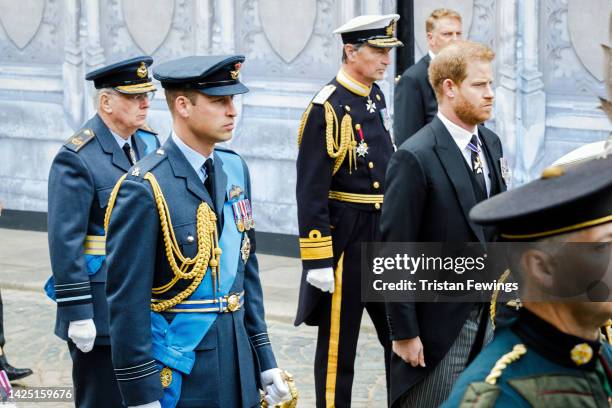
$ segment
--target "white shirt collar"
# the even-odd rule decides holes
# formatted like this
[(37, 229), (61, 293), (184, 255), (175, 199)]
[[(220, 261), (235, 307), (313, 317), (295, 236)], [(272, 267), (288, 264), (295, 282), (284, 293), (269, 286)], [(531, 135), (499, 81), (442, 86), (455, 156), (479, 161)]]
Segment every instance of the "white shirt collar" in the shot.
[[(454, 123), (446, 117), (438, 110), (437, 116), (441, 120), (462, 152), (466, 149), (471, 139), (472, 135), (477, 134), (478, 130), (476, 125), (471, 133), (468, 131)], [(481, 143), (478, 138), (479, 142), (479, 146)]]
[(130, 145), (130, 148), (133, 148), (132, 140), (132, 136), (131, 136), (126, 139), (125, 139), (117, 134), (109, 128), (110, 133), (112, 134), (119, 147), (122, 149), (126, 142)]
[[(178, 135), (173, 130), (171, 135), (172, 139), (182, 153), (198, 175), (201, 179), (202, 169), (205, 162), (208, 158), (193, 149), (184, 143)], [(212, 154), (209, 158), (213, 158)]]
[(436, 55), (434, 52), (429, 49), (428, 51), (428, 55), (429, 55), (431, 60), (435, 60), (434, 59)]

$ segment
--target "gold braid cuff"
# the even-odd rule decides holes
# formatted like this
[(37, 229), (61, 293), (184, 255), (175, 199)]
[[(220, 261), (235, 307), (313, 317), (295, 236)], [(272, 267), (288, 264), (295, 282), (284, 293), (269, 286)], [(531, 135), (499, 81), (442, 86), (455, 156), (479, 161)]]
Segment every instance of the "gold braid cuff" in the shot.
[[(194, 258), (185, 257), (182, 253), (173, 230), (169, 209), (158, 182), (152, 173), (148, 173), (143, 177), (151, 184), (159, 215), (166, 256), (174, 276), (171, 281), (163, 286), (152, 288), (152, 293), (156, 295), (164, 293), (171, 289), (180, 279), (193, 280), (187, 288), (170, 299), (165, 300), (151, 304), (151, 311), (161, 312), (174, 306), (189, 297), (199, 285), (205, 276), (207, 269), (211, 268), (214, 289), (216, 293), (219, 276), (219, 262), (222, 251), (219, 247), (215, 214), (206, 203), (200, 203), (196, 213), (196, 230), (198, 242), (198, 252)], [(107, 228), (120, 186), (125, 177), (124, 175), (117, 183), (112, 191), (105, 217), (105, 230)]]
[(527, 351), (526, 347), (522, 344), (516, 344), (510, 352), (503, 355), (495, 364), (490, 374), (486, 377), (485, 382), (491, 385), (495, 385), (497, 381), (501, 376), (503, 370), (511, 363), (516, 361), (522, 357)]

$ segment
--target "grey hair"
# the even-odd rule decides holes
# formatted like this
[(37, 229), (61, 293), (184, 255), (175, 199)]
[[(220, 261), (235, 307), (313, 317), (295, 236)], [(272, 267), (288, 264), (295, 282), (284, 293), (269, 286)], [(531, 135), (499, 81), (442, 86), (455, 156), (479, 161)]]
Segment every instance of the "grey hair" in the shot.
[(99, 103), (101, 95), (107, 93), (114, 93), (116, 92), (113, 88), (107, 87), (109, 88), (94, 89), (93, 93), (92, 94), (92, 100), (94, 108), (97, 111), (99, 107)]
[[(347, 44), (343, 44), (342, 53), (342, 63), (346, 63), (348, 58), (344, 46), (345, 45)], [(362, 42), (363, 43), (357, 43), (351, 44), (355, 50), (355, 51), (359, 51), (359, 49), (363, 47), (366, 43)]]

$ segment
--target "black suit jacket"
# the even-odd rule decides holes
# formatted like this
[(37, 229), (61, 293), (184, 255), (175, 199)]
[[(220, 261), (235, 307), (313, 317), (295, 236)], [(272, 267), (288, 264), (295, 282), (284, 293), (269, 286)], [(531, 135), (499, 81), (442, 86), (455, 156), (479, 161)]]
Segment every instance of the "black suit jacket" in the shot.
[[(436, 116), (433, 121), (424, 127), (400, 147), (392, 157), (387, 170), (385, 201), (382, 212), (381, 225), (383, 242), (486, 242), (493, 239), (493, 232), (471, 222), (468, 215), (470, 210), (477, 202), (468, 167), (462, 154), (446, 128)], [(415, 384), (433, 370), (450, 348), (473, 307), (473, 303), (387, 303), (387, 311), (392, 341), (420, 336), (424, 346), (426, 368), (414, 368), (403, 362), (399, 356), (393, 353), (391, 364), (391, 402), (395, 401)], [(480, 125), (478, 129), (484, 145), (490, 167), (492, 193), (504, 191), (506, 187), (502, 178), (499, 160), (502, 156), (502, 147), (498, 135)]]
[(428, 70), (431, 59), (427, 53), (418, 62), (407, 69), (402, 75), (395, 89), (394, 112), (394, 133), (395, 143), (398, 147), (406, 140), (417, 132), (424, 126), (432, 121), (436, 114), (438, 109), (435, 93), (429, 82), (428, 75)]

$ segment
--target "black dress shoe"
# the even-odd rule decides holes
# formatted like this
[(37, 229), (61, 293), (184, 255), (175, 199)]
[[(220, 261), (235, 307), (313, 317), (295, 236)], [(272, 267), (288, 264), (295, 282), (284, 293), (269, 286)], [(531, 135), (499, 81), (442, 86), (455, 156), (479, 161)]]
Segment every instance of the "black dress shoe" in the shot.
[(7, 362), (6, 358), (3, 354), (0, 358), (0, 369), (5, 371), (9, 380), (12, 381), (20, 379), (29, 376), (34, 372), (30, 369), (26, 368), (16, 368), (12, 366)]

